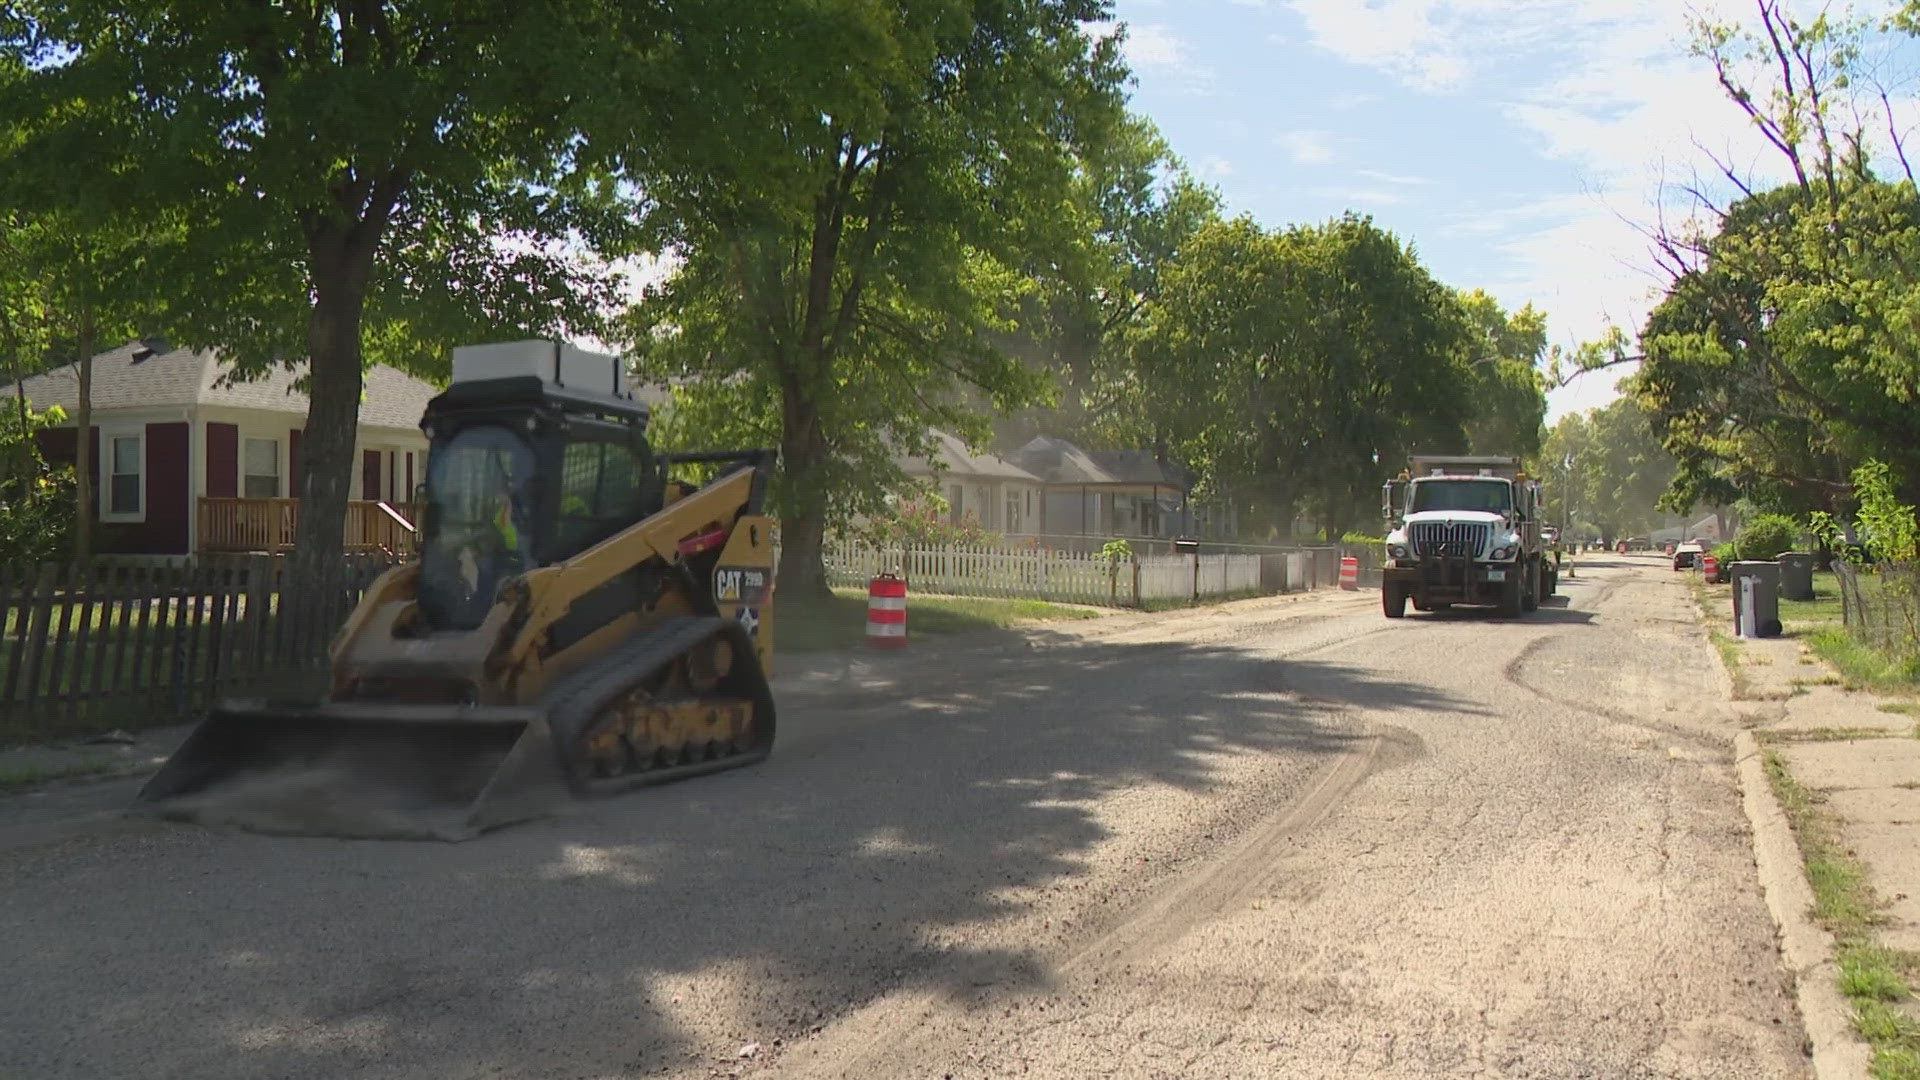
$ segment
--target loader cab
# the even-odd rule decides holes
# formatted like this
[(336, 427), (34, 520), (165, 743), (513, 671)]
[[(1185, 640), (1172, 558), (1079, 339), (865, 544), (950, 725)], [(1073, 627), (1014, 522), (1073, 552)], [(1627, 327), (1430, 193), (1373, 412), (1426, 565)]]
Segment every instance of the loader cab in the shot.
[(638, 401), (569, 387), (538, 375), (458, 380), (429, 404), (421, 425), (430, 442), (426, 476), (418, 598), (423, 616), (434, 630), (472, 630), (484, 622), (502, 583), (533, 568), (555, 564), (580, 553), (658, 510), (664, 499), (663, 473), (644, 436), (648, 410)]

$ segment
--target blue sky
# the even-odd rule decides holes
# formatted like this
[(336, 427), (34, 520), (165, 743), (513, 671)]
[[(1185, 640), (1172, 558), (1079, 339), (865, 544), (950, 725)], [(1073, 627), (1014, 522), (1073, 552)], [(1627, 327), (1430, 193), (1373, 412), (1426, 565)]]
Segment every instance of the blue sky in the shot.
[[(1745, 18), (1748, 0), (1118, 0), (1115, 20), (1128, 26), (1127, 53), (1137, 77), (1133, 107), (1153, 119), (1186, 164), (1222, 192), (1229, 213), (1247, 212), (1267, 226), (1324, 219), (1354, 208), (1410, 241), (1437, 276), (1456, 287), (1484, 287), (1511, 309), (1530, 301), (1547, 312), (1551, 341), (1570, 346), (1595, 337), (1611, 322), (1633, 331), (1657, 297), (1658, 278), (1642, 230), (1680, 202), (1673, 185), (1714, 171), (1707, 150), (1762, 181), (1779, 175), (1775, 159), (1716, 85), (1710, 65), (1688, 55), (1688, 10)], [(1552, 418), (1613, 398), (1618, 372), (1586, 376), (1550, 397)]]

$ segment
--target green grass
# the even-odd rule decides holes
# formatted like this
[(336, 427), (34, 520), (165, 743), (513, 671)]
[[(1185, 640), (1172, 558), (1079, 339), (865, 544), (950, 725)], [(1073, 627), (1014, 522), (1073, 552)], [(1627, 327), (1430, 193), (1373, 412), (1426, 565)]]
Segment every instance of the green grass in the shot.
[(1709, 638), (1719, 654), (1732, 682), (1734, 699), (1750, 700), (1756, 697), (1753, 682), (1746, 673), (1745, 667), (1749, 659), (1738, 641), (1715, 626), (1709, 629)]
[(1771, 745), (1776, 743), (1851, 741), (1865, 739), (1879, 739), (1899, 737), (1897, 732), (1879, 728), (1859, 727), (1824, 727), (1818, 728), (1791, 730), (1771, 730), (1757, 733), (1757, 741)]
[(1808, 640), (1813, 651), (1837, 670), (1848, 688), (1895, 694), (1920, 694), (1920, 658), (1904, 660), (1890, 656), (1856, 639), (1839, 627), (1825, 627), (1812, 632)]
[(1779, 603), (1781, 621), (1789, 636), (1828, 625), (1838, 626), (1843, 623), (1843, 604), (1838, 581), (1830, 571), (1816, 570), (1813, 577), (1814, 598), (1810, 600), (1793, 600), (1781, 595)]
[(11, 792), (56, 781), (98, 776), (125, 771), (130, 767), (124, 762), (103, 762), (95, 761), (53, 766), (30, 765), (0, 766), (0, 792)]
[(1846, 847), (1835, 819), (1822, 807), (1820, 796), (1796, 781), (1776, 751), (1765, 752), (1764, 768), (1789, 820), (1805, 862), (1807, 878), (1814, 895), (1813, 917), (1836, 937), (1839, 988), (1854, 1008), (1856, 1029), (1868, 1042), (1874, 1053), (1871, 1073), (1878, 1080), (1920, 1080), (1920, 1024), (1901, 1007), (1912, 998), (1920, 957), (1885, 948), (1875, 940), (1875, 931), (1884, 921), (1862, 864)]
[[(1087, 619), (1101, 616), (1101, 610), (1026, 599), (1001, 599), (921, 595), (908, 596), (908, 625), (910, 639), (971, 635), (1004, 630), (1023, 624)], [(803, 653), (851, 649), (864, 645), (867, 593), (859, 589), (834, 589), (831, 599), (823, 601), (776, 601), (774, 637), (776, 653)]]

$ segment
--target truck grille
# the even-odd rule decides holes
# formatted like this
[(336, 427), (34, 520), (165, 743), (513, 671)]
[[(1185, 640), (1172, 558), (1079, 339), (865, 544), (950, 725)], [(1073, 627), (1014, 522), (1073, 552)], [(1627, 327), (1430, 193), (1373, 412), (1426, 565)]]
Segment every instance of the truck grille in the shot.
[(1475, 558), (1482, 556), (1490, 534), (1490, 526), (1478, 523), (1430, 523), (1414, 523), (1409, 526), (1409, 539), (1416, 555)]

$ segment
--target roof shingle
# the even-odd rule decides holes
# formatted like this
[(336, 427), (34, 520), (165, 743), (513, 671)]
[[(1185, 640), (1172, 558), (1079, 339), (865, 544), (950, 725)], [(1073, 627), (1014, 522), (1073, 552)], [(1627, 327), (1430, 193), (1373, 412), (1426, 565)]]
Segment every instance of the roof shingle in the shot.
[[(233, 381), (231, 365), (220, 360), (215, 352), (180, 349), (135, 360), (136, 345), (131, 343), (95, 356), (92, 367), (92, 407), (96, 412), (135, 408), (160, 408), (208, 405), (306, 415), (309, 399), (293, 385), (305, 371), (305, 363), (293, 369), (279, 365), (251, 380)], [(416, 429), (428, 401), (439, 391), (433, 384), (381, 363), (367, 369), (359, 421), (362, 426), (393, 429)], [(78, 404), (77, 366), (71, 364), (22, 380), (25, 395), (37, 409), (57, 404), (71, 413)], [(0, 393), (12, 397), (16, 388), (9, 384)]]

